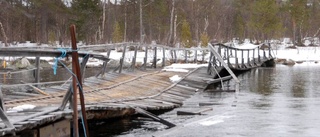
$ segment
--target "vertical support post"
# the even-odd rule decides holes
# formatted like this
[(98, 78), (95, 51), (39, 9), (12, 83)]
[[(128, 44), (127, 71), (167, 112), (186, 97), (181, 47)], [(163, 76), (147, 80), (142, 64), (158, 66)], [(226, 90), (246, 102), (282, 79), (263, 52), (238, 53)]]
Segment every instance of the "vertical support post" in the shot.
[(177, 56), (175, 48), (173, 51), (174, 51), (174, 63), (177, 63)]
[(265, 49), (263, 49), (263, 55), (264, 57), (262, 58), (266, 59), (267, 57), (266, 56)]
[(258, 62), (260, 63), (261, 62), (260, 53), (260, 48), (259, 47), (257, 48), (258, 52)]
[(271, 45), (272, 44), (268, 43), (269, 56), (270, 59), (272, 57), (271, 52)]
[(152, 67), (156, 68), (157, 66), (157, 47), (155, 45), (154, 49), (154, 53), (153, 64), (154, 66)]
[(148, 50), (148, 46), (146, 44), (145, 48), (145, 52), (144, 63), (144, 67), (143, 65), (144, 70), (146, 70), (147, 64)]
[(165, 55), (165, 50), (166, 52), (165, 47), (163, 47), (163, 54), (162, 63), (162, 67), (165, 67), (166, 60)]
[[(221, 45), (219, 43), (218, 49), (218, 53), (221, 57), (222, 56), (221, 53), (222, 53), (221, 49)], [(219, 60), (219, 67), (223, 66), (222, 65), (222, 64)]]
[[(35, 71), (35, 81), (36, 83), (40, 83), (40, 57), (36, 57), (36, 67), (37, 69)], [(39, 87), (39, 85), (37, 85), (35, 86)]]
[(188, 52), (185, 48), (184, 52), (185, 56), (185, 63), (188, 63), (188, 53), (186, 52)]
[(242, 62), (241, 63), (243, 67), (244, 65), (244, 50), (241, 50), (241, 55), (242, 53), (241, 57), (242, 55)]
[(235, 49), (235, 59), (236, 67), (239, 67), (237, 54), (237, 49)]
[(123, 49), (123, 53), (121, 59), (120, 57), (120, 62), (119, 73), (121, 73), (123, 68), (123, 66), (125, 55), (126, 49), (126, 45), (124, 45)]
[(203, 50), (202, 54), (202, 58), (201, 62), (204, 63), (205, 50)]
[(195, 54), (194, 63), (197, 63), (197, 50), (195, 50)]
[(131, 67), (132, 71), (134, 71), (136, 63), (137, 54), (138, 46), (135, 46), (134, 55), (132, 59), (132, 63)]
[(253, 63), (255, 63), (255, 49), (253, 49)]
[[(103, 76), (104, 76), (106, 72), (107, 62), (104, 62), (103, 66), (103, 70), (101, 74)], [(107, 56), (109, 59), (111, 52), (111, 48), (109, 51), (108, 49)]]
[(210, 74), (212, 65), (212, 59), (213, 55), (211, 51), (210, 54), (208, 65), (207, 74), (211, 75)]
[[(77, 99), (77, 85), (78, 83), (79, 87), (80, 102), (83, 121), (85, 125), (85, 131), (86, 136), (89, 136), (88, 126), (87, 122), (84, 98), (82, 86), (82, 80), (80, 67), (78, 58), (79, 58), (77, 49), (75, 33), (75, 25), (71, 25), (70, 28), (71, 35), (72, 49), (72, 65), (73, 73), (77, 76), (73, 76), (73, 109), (74, 113), (73, 117), (74, 123), (75, 126), (73, 127), (75, 130), (74, 135), (77, 136), (78, 136), (78, 116)], [(76, 127), (77, 129), (75, 129)]]
[(247, 56), (247, 63), (250, 67), (250, 50), (248, 48), (247, 53), (248, 51)]
[(230, 65), (230, 58), (229, 51), (229, 47), (225, 48), (228, 50), (226, 51), (227, 53), (226, 52), (227, 56), (226, 54), (227, 58), (227, 65)]

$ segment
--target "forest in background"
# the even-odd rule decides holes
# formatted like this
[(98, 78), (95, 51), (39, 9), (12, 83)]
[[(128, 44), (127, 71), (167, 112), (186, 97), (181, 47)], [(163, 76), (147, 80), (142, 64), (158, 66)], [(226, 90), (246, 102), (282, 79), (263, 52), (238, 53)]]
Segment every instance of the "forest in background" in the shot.
[(155, 41), (160, 44), (164, 44), (169, 46), (173, 46), (178, 43), (183, 46), (188, 47), (195, 46), (202, 42), (204, 47), (208, 41), (221, 42), (225, 42), (236, 38), (241, 41), (246, 38), (257, 41), (262, 41), (287, 37), (292, 39), (296, 45), (302, 45), (303, 38), (318, 38), (320, 29), (320, 0), (0, 0), (0, 39), (3, 43), (22, 42), (29, 41), (38, 43), (53, 44), (58, 40), (60, 45), (67, 45), (70, 43), (69, 30), (69, 24), (76, 24), (77, 30), (78, 40), (88, 44), (116, 43), (117, 42), (137, 42), (148, 43)]

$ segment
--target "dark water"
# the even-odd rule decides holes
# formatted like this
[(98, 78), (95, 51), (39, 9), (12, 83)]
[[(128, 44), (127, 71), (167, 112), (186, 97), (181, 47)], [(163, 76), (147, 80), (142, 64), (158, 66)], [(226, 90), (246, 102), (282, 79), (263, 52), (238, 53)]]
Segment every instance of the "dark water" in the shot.
[[(240, 93), (232, 93), (222, 92), (218, 93), (206, 92), (197, 93), (191, 98), (186, 101), (184, 106), (165, 113), (159, 116), (178, 125), (177, 127), (168, 130), (165, 126), (158, 123), (132, 118), (124, 123), (119, 122), (118, 125), (113, 124), (109, 125), (106, 123), (100, 127), (98, 124), (99, 130), (92, 129), (96, 136), (122, 136), (126, 137), (137, 136), (196, 137), (215, 137), (228, 136), (232, 137), (236, 136), (253, 137), (257, 136), (266, 137), (316, 137), (320, 135), (320, 90), (320, 65), (309, 64), (311, 65), (296, 65), (292, 67), (279, 65), (274, 68), (261, 68), (251, 71), (239, 76), (241, 82)], [(175, 111), (188, 109), (190, 110), (200, 108), (199, 102), (214, 102), (218, 104), (210, 106), (205, 106), (213, 109), (205, 113), (205, 115), (189, 116), (177, 116)], [(235, 86), (231, 80), (228, 85), (231, 89)], [(116, 128), (125, 126), (127, 128)], [(116, 133), (113, 131), (120, 131)]]

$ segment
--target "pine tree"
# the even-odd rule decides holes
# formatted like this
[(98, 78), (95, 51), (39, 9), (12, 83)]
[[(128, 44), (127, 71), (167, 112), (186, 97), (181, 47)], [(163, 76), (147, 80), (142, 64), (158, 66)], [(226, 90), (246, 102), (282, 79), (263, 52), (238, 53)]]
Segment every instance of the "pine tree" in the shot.
[(279, 8), (277, 4), (274, 0), (258, 0), (254, 2), (253, 2), (251, 6), (251, 13), (252, 11), (250, 18), (249, 26), (253, 29), (260, 40), (268, 40), (266, 39), (274, 38), (276, 33), (277, 32), (281, 31), (282, 25), (278, 16)]
[(80, 40), (84, 40), (87, 42), (94, 42), (94, 40), (96, 37), (96, 33), (98, 29), (100, 24), (99, 19), (100, 18), (102, 13), (102, 9), (100, 5), (100, 0), (73, 0), (72, 4), (73, 14), (75, 15), (74, 20), (75, 24), (76, 22), (78, 38)]
[(120, 26), (118, 22), (117, 21), (114, 25), (114, 30), (112, 34), (112, 39), (113, 43), (118, 43), (123, 41), (122, 35), (123, 37)]
[(209, 42), (209, 37), (207, 33), (202, 33), (200, 37), (201, 43), (201, 47), (207, 47)]
[(190, 27), (189, 23), (185, 20), (183, 20), (181, 30), (181, 44), (185, 47), (190, 48), (192, 45), (192, 38), (191, 34)]

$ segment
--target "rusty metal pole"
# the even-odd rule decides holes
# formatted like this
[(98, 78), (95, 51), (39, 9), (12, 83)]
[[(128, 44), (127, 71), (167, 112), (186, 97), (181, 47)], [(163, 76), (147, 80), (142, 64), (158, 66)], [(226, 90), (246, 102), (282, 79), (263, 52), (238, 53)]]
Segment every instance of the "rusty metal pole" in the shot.
[(83, 121), (85, 125), (85, 127), (86, 135), (89, 136), (87, 120), (86, 115), (85, 105), (83, 92), (82, 85), (82, 80), (80, 66), (78, 58), (79, 58), (77, 50), (76, 40), (75, 31), (75, 25), (71, 25), (70, 28), (72, 44), (72, 64), (73, 72), (77, 77), (78, 78), (73, 77), (73, 97), (74, 105), (73, 103), (74, 109), (73, 107), (74, 113), (74, 118), (73, 116), (74, 124), (74, 128), (75, 133), (74, 135), (77, 137), (79, 132), (78, 121), (78, 117), (77, 100), (77, 82), (79, 82), (79, 88), (80, 102), (82, 114)]

